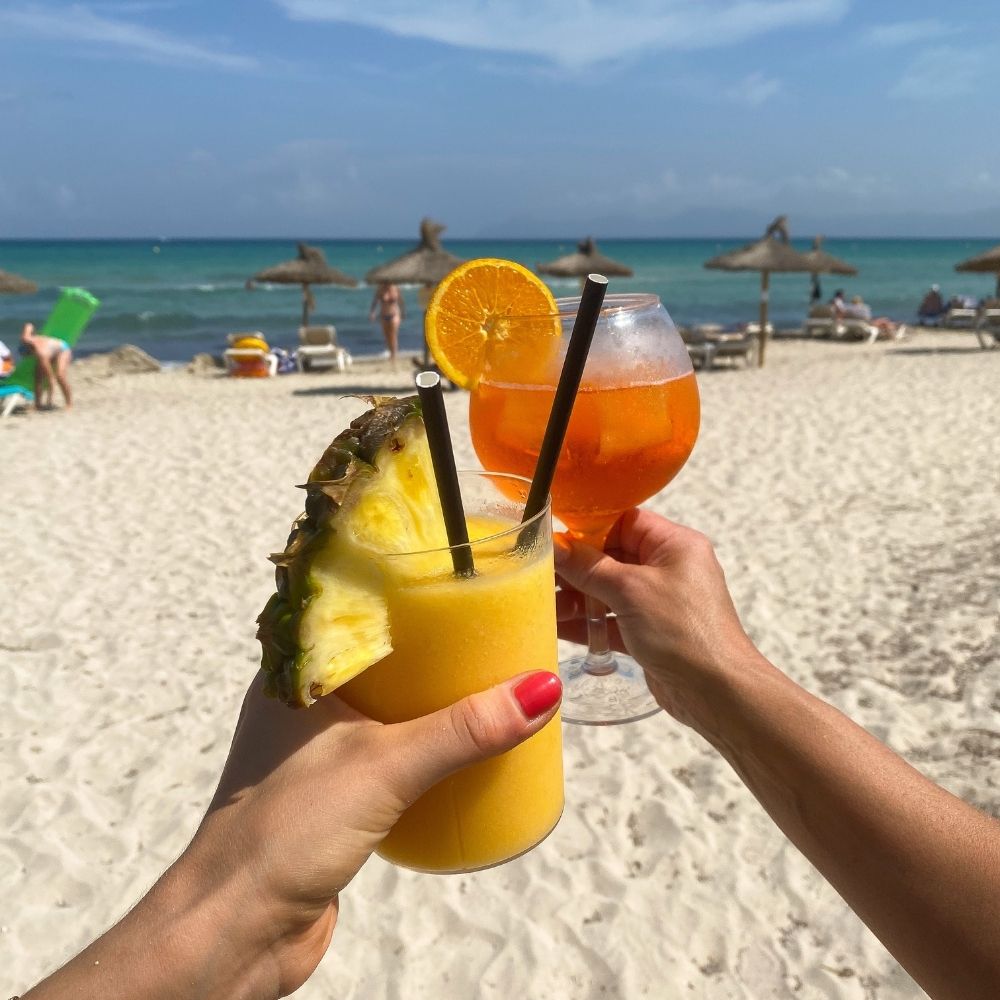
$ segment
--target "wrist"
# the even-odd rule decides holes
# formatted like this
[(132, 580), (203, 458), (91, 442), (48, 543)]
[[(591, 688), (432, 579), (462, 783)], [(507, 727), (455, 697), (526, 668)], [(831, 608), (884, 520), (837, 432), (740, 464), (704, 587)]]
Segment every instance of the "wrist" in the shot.
[(670, 686), (670, 705), (665, 708), (696, 731), (728, 759), (734, 741), (738, 740), (738, 729), (746, 714), (748, 699), (762, 687), (775, 683), (792, 683), (758, 651), (749, 640), (728, 645), (723, 655), (695, 667), (688, 665), (683, 672), (683, 679)]
[(192, 998), (238, 997), (268, 999), (279, 997), (280, 974), (273, 956), (279, 943), (277, 931), (260, 896), (254, 893), (250, 885), (223, 875), (208, 860), (199, 858), (192, 845), (165, 874), (140, 905), (151, 910), (145, 918), (155, 929), (158, 925), (171, 943), (170, 962), (186, 972)]
[(60, 1000), (68, 996), (99, 996), (105, 1000), (127, 1000), (139, 996), (151, 1000), (211, 1000), (238, 996), (252, 1000), (278, 997), (278, 980), (268, 947), (254, 939), (249, 911), (239, 912), (223, 895), (209, 888), (182, 856), (139, 903), (119, 922), (66, 965), (26, 994), (25, 1000)]

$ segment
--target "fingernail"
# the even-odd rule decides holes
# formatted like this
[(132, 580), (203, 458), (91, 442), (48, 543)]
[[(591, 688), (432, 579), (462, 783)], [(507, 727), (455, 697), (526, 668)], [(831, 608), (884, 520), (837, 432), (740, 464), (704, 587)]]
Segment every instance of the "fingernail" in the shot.
[(521, 681), (512, 691), (527, 718), (531, 720), (545, 713), (558, 702), (562, 692), (562, 682), (556, 674), (548, 672), (538, 672)]
[(559, 564), (565, 561), (572, 551), (570, 544), (563, 536), (557, 534), (553, 536), (553, 555), (555, 564)]

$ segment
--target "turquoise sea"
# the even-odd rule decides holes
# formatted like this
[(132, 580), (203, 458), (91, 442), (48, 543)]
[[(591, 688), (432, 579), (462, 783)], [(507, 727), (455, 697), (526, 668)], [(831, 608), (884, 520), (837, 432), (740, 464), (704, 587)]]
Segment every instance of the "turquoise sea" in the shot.
[[(0, 241), (0, 268), (35, 279), (41, 290), (34, 296), (0, 296), (0, 340), (14, 341), (24, 320), (43, 320), (62, 285), (81, 285), (103, 302), (80, 344), (79, 354), (107, 350), (123, 343), (135, 343), (162, 361), (185, 361), (199, 351), (220, 352), (230, 331), (261, 330), (273, 345), (293, 347), (301, 308), (299, 287), (276, 286), (247, 291), (243, 282), (257, 270), (295, 256), (294, 240), (140, 240)], [(739, 323), (757, 317), (759, 275), (704, 270), (704, 260), (748, 241), (737, 239), (600, 240), (601, 251), (635, 269), (634, 278), (612, 280), (611, 290), (657, 292), (679, 325), (700, 322)], [(987, 295), (995, 288), (992, 276), (956, 274), (954, 264), (993, 245), (987, 240), (830, 239), (823, 248), (860, 269), (856, 278), (822, 277), (825, 299), (838, 287), (863, 296), (877, 314), (910, 321), (926, 287), (938, 282), (945, 294)], [(335, 323), (341, 340), (354, 354), (378, 353), (383, 347), (379, 329), (366, 320), (372, 290), (362, 285), (356, 289), (317, 287), (314, 323)], [(444, 246), (460, 257), (500, 256), (531, 266), (574, 250), (576, 241), (447, 240)], [(316, 240), (331, 264), (360, 280), (367, 270), (411, 248), (413, 240)], [(778, 326), (798, 326), (808, 306), (809, 275), (772, 275), (771, 316)], [(401, 333), (402, 349), (418, 349), (421, 323), (416, 287), (404, 289), (408, 311)], [(577, 282), (553, 280), (555, 295), (573, 295)]]

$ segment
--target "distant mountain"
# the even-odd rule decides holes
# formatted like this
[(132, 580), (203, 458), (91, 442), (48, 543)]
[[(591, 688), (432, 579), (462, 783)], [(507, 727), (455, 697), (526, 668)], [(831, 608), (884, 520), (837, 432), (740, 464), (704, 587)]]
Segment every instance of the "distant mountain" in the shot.
[[(546, 238), (577, 239), (589, 234), (599, 239), (624, 238), (754, 238), (762, 234), (767, 225), (780, 209), (768, 211), (702, 207), (689, 209), (661, 218), (604, 214), (568, 221), (539, 215), (516, 217), (491, 222), (470, 235), (476, 238)], [(825, 213), (789, 213), (790, 230), (794, 238), (804, 239), (820, 233), (828, 237), (971, 238), (1000, 239), (1000, 205), (958, 213), (847, 213), (835, 216)]]

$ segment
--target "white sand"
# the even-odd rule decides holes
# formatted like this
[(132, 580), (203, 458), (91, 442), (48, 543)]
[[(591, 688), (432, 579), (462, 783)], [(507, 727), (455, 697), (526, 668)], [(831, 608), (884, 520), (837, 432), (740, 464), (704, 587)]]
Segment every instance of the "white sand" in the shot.
[[(341, 392), (406, 389), (409, 367), (393, 378), (359, 368), (351, 375), (290, 376), (264, 382), (195, 377), (180, 371), (88, 381), (83, 363), (73, 369), (79, 402), (74, 412), (24, 415), (0, 424), (2, 595), (0, 641), (0, 995), (20, 992), (115, 920), (183, 848), (202, 813), (227, 750), (239, 699), (259, 659), (253, 621), (272, 587), (266, 554), (281, 544), (302, 500), (293, 486), (361, 404)], [(651, 506), (707, 532), (715, 540), (744, 620), (763, 651), (802, 683), (823, 694), (953, 791), (1000, 816), (1000, 642), (997, 631), (1000, 582), (1000, 351), (981, 352), (971, 334), (920, 334), (902, 345), (774, 342), (766, 370), (712, 371), (701, 378), (704, 432), (688, 468)], [(344, 895), (334, 946), (300, 998), (704, 998), (899, 1000), (923, 995), (833, 891), (784, 840), (732, 773), (698, 738), (663, 716), (607, 731), (566, 728), (567, 806), (550, 840), (519, 861), (472, 877), (421, 877), (373, 860)], [(461, 459), (472, 462), (462, 393), (447, 400)]]

